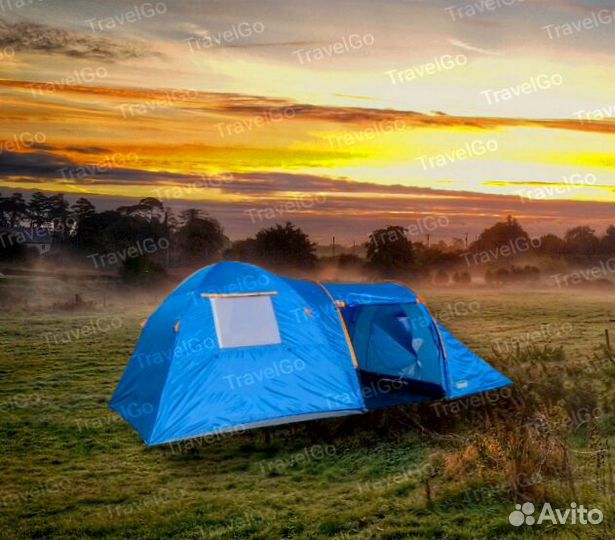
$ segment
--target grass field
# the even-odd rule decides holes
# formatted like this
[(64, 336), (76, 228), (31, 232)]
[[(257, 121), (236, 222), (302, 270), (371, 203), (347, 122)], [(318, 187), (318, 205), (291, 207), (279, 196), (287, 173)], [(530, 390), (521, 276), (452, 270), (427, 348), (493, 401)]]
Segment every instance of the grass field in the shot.
[[(492, 402), (463, 402), (460, 414), (423, 405), (376, 412), (359, 417), (296, 424), (147, 449), (133, 430), (106, 407), (139, 335), (141, 321), (154, 306), (127, 308), (119, 306), (71, 314), (48, 312), (0, 316), (0, 395), (1, 419), (0, 534), (2, 538), (406, 538), (611, 538), (615, 525), (611, 463), (613, 440), (613, 364), (595, 351), (605, 344), (604, 332), (615, 318), (613, 293), (582, 295), (568, 292), (462, 292), (426, 290), (425, 295), (431, 308), (456, 335), (516, 381), (512, 391)], [(572, 501), (602, 510), (605, 520), (599, 525), (550, 525), (512, 527), (507, 516), (525, 496), (566, 509)], [(509, 402), (525, 398), (524, 412), (531, 408), (532, 418), (546, 418), (557, 438), (532, 426), (518, 427)], [(538, 475), (531, 486), (514, 487), (521, 466)], [(579, 413), (592, 410), (591, 419)]]

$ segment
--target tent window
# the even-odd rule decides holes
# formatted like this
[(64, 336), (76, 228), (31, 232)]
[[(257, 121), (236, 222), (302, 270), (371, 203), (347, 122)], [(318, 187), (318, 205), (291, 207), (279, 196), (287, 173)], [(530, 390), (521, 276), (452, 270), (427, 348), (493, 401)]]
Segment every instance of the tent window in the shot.
[(278, 325), (273, 308), (271, 296), (231, 296), (225, 297), (210, 298), (214, 317), (216, 333), (220, 348), (229, 348), (268, 345), (281, 343)]

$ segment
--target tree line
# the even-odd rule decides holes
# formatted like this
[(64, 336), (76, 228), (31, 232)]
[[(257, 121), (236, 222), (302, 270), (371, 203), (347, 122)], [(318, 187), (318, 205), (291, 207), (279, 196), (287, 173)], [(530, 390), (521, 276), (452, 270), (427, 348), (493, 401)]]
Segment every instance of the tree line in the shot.
[(71, 206), (63, 194), (47, 195), (37, 191), (26, 201), (20, 192), (4, 197), (0, 194), (0, 261), (25, 264), (35, 256), (31, 240), (44, 236), (51, 238), (51, 250), (45, 256), (50, 262), (61, 261), (66, 254), (82, 258), (100, 270), (118, 266), (123, 277), (150, 280), (160, 278), (170, 266), (195, 266), (232, 256), (265, 264), (313, 267), (316, 263), (315, 245), (301, 229), (289, 223), (274, 226), (258, 232), (254, 238), (232, 243), (217, 220), (198, 209), (187, 209), (176, 215), (158, 199), (149, 197), (140, 200), (135, 204), (98, 212), (93, 204), (85, 198), (79, 198)]
[(0, 260), (13, 263), (26, 262), (34, 256), (27, 240), (32, 237), (32, 231), (44, 231), (52, 239), (49, 260), (61, 260), (67, 254), (83, 258), (98, 268), (110, 269), (117, 266), (123, 277), (140, 281), (159, 278), (171, 267), (202, 265), (220, 259), (244, 260), (265, 266), (311, 269), (322, 263), (335, 264), (342, 268), (355, 268), (385, 278), (432, 276), (434, 280), (466, 282), (470, 279), (468, 268), (474, 265), (488, 265), (490, 274), (485, 278), (496, 280), (508, 274), (519, 279), (536, 277), (536, 267), (497, 268), (504, 261), (512, 261), (519, 255), (529, 254), (554, 258), (574, 264), (615, 255), (615, 226), (609, 226), (605, 234), (600, 236), (589, 226), (579, 226), (569, 229), (562, 238), (552, 233), (533, 239), (512, 216), (485, 229), (470, 245), (459, 238), (430, 244), (412, 239), (404, 227), (392, 225), (374, 230), (358, 253), (341, 253), (335, 256), (317, 256), (317, 246), (301, 228), (289, 222), (264, 228), (250, 238), (231, 242), (217, 220), (198, 209), (188, 209), (176, 214), (156, 198), (144, 198), (133, 204), (99, 212), (87, 198), (79, 198), (71, 205), (62, 194), (47, 195), (37, 191), (27, 201), (20, 192), (0, 198)]

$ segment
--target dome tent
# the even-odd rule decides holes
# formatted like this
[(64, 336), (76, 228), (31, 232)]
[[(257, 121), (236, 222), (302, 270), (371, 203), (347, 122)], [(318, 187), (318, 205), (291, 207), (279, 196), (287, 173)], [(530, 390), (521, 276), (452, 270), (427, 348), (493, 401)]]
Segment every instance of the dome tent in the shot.
[(250, 264), (223, 262), (200, 269), (178, 286), (146, 322), (135, 350), (111, 400), (110, 407), (130, 423), (149, 446), (206, 435), (313, 419), (361, 413), (374, 408), (442, 398), (454, 398), (511, 384), (509, 380), (460, 343), (433, 319), (419, 297), (404, 286), (392, 283), (366, 284), (329, 284), (284, 278)]

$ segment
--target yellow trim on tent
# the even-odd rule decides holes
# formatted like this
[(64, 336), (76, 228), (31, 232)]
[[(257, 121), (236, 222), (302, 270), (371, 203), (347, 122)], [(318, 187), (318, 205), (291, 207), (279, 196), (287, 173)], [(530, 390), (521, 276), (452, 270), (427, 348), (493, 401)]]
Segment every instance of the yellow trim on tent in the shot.
[(332, 302), (333, 306), (337, 313), (342, 327), (344, 331), (345, 336), (351, 355), (352, 360), (355, 367), (358, 371), (359, 366), (355, 351), (346, 325), (342, 315), (336, 302), (327, 289), (323, 286), (321, 282), (315, 280), (311, 280), (321, 288), (329, 298)]

